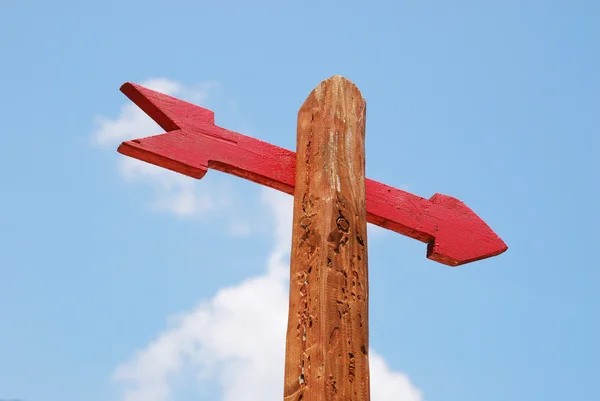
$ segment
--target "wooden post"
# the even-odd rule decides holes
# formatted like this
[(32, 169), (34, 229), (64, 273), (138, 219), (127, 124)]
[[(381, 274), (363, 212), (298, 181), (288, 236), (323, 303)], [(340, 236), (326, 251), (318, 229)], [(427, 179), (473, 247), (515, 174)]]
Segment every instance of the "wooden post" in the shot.
[(296, 167), (290, 285), (290, 302), (286, 348), (284, 401), (369, 401), (367, 233), (367, 223), (365, 193), (365, 130), (366, 104), (357, 86), (339, 75), (324, 81), (309, 95), (298, 113)]

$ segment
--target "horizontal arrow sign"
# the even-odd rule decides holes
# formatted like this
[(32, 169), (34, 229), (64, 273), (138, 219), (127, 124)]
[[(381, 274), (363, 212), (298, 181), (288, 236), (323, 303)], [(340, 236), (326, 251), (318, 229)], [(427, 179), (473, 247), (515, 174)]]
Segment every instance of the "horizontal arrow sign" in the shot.
[[(117, 148), (120, 153), (198, 179), (202, 178), (209, 168), (235, 175), (293, 195), (294, 191), (296, 156), (293, 152), (247, 136), (216, 126), (213, 112), (203, 108), (131, 83), (125, 83), (120, 90), (168, 133), (124, 142)], [(367, 221), (426, 243), (428, 258), (447, 265), (455, 266), (495, 256), (507, 250), (506, 244), (492, 231), (490, 227), (459, 199), (435, 193), (429, 200), (367, 178), (366, 187)]]

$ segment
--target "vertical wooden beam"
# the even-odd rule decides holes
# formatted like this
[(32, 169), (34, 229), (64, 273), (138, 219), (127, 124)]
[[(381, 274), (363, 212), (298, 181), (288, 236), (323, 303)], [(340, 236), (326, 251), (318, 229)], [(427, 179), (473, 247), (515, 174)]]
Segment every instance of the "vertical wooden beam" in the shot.
[(294, 198), (293, 233), (291, 258), (290, 299), (286, 348), (284, 401), (369, 401), (367, 236), (365, 189), (365, 131), (366, 103), (357, 87), (351, 81), (339, 76), (335, 76), (320, 83), (308, 97), (299, 112), (297, 130), (296, 179)]

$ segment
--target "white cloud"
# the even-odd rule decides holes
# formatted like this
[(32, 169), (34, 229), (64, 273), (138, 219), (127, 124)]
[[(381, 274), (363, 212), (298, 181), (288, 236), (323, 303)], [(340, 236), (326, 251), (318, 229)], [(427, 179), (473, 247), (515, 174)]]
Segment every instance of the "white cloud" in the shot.
[[(98, 127), (92, 136), (97, 145), (106, 146), (114, 146), (125, 140), (148, 136), (162, 132), (159, 126), (135, 105), (131, 102), (127, 102), (121, 109), (119, 115), (116, 119), (112, 119), (101, 116), (97, 116), (95, 120)], [(205, 99), (208, 93), (209, 85), (204, 85), (204, 90), (194, 91), (185, 90), (181, 84), (167, 79), (160, 78), (145, 81), (141, 85), (159, 92), (174, 96), (184, 93), (201, 101)]]
[(155, 193), (155, 198), (150, 205), (153, 210), (158, 211), (168, 211), (180, 216), (187, 216), (198, 215), (211, 210), (215, 209), (214, 193), (212, 197), (208, 195), (206, 186), (202, 187), (198, 187), (194, 179), (170, 171), (129, 157), (124, 157), (119, 160), (118, 165), (120, 171), (124, 179), (128, 181), (141, 181), (151, 185)]
[[(118, 162), (118, 168), (123, 177), (130, 182), (141, 181), (151, 186), (154, 191), (154, 198), (150, 203), (151, 210), (171, 212), (179, 216), (199, 216), (218, 207), (222, 208), (232, 203), (228, 200), (225, 187), (214, 188), (209, 185), (197, 186), (194, 179), (127, 157), (119, 157)], [(149, 136), (162, 133), (162, 129), (132, 102), (127, 101), (121, 109), (117, 118), (109, 118), (101, 116), (96, 118), (97, 129), (92, 135), (93, 142), (99, 146), (109, 148), (114, 151), (121, 141)], [(205, 101), (209, 92), (216, 84), (211, 82), (203, 83), (193, 88), (187, 88), (177, 82), (166, 79), (158, 78), (141, 83), (142, 86), (198, 104)]]
[[(176, 378), (188, 377), (191, 372), (200, 384), (217, 382), (222, 392), (221, 400), (226, 401), (259, 401), (281, 399), (283, 388), (283, 367), (288, 298), (289, 246), (291, 242), (291, 223), (292, 197), (265, 188), (262, 199), (274, 215), (276, 242), (269, 259), (267, 271), (264, 275), (249, 279), (235, 286), (222, 289), (212, 298), (199, 304), (195, 309), (171, 319), (170, 327), (127, 362), (119, 366), (113, 377), (124, 386), (122, 401), (160, 401), (175, 400), (177, 391)], [(404, 374), (391, 371), (380, 355), (371, 350), (371, 400), (376, 401), (422, 401), (421, 395)]]
[(252, 231), (250, 224), (248, 222), (240, 221), (233, 221), (230, 226), (230, 234), (237, 237), (242, 237), (250, 235)]

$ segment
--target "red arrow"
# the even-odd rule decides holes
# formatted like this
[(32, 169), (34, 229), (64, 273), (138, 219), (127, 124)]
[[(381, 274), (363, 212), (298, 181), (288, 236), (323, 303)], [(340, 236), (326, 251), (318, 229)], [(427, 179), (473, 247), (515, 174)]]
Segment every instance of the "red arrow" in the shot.
[[(122, 92), (165, 130), (165, 134), (124, 142), (117, 148), (120, 153), (198, 179), (202, 178), (209, 168), (232, 174), (271, 187), (289, 194), (294, 194), (296, 156), (293, 152), (247, 136), (216, 126), (213, 112), (203, 108), (131, 83), (125, 83), (121, 88)], [(455, 266), (498, 255), (507, 250), (506, 244), (492, 231), (490, 227), (460, 200), (445, 195), (437, 194), (428, 199), (367, 179), (366, 186), (367, 218), (369, 222), (421, 241), (427, 243), (427, 257), (443, 264)]]

